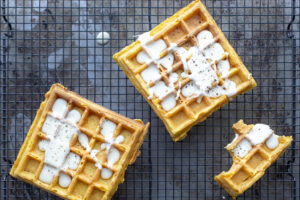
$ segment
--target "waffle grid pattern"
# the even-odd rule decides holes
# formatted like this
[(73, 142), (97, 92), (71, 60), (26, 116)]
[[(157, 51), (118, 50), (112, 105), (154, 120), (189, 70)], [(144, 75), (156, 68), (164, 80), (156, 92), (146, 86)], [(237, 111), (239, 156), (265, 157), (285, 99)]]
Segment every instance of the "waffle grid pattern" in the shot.
[(248, 152), (246, 156), (242, 158), (237, 156), (233, 153), (233, 149), (242, 141), (246, 138), (246, 136), (253, 127), (255, 125), (247, 125), (241, 120), (233, 125), (232, 127), (238, 136), (234, 141), (230, 144), (226, 148), (230, 153), (233, 159), (233, 164), (229, 171), (221, 173), (214, 178), (231, 196), (235, 197), (241, 194), (246, 190), (251, 187), (254, 183), (264, 175), (265, 171), (272, 163), (276, 161), (281, 154), (291, 145), (292, 140), (293, 140), (291, 136), (280, 136), (278, 139), (279, 143), (277, 147), (273, 149), (268, 148), (265, 142), (252, 146), (252, 149)]
[[(172, 67), (172, 71), (180, 74), (183, 70), (183, 65), (177, 51), (173, 52), (171, 43), (175, 43), (180, 47), (188, 49), (193, 46), (198, 46), (196, 35), (204, 30), (210, 31), (214, 37), (214, 43), (220, 43), (225, 52), (219, 60), (213, 62), (216, 66), (220, 60), (228, 59), (230, 66), (229, 79), (235, 82), (237, 86), (237, 92), (235, 96), (251, 89), (256, 86), (256, 83), (242, 62), (202, 3), (197, 0), (181, 10), (173, 16), (153, 29), (150, 33), (154, 37), (154, 41), (161, 39), (167, 44), (167, 48), (160, 54), (162, 58), (169, 53), (173, 53), (175, 62)], [(160, 106), (161, 100), (154, 98), (148, 101), (158, 115), (164, 122), (172, 138), (176, 141), (183, 139), (186, 135), (188, 130), (194, 125), (204, 120), (213, 112), (228, 102), (229, 98), (224, 95), (216, 98), (204, 96), (199, 104), (196, 98), (186, 98), (181, 94), (176, 103), (176, 107), (167, 112)], [(114, 58), (130, 79), (133, 84), (141, 93), (146, 100), (149, 95), (148, 86), (140, 74), (144, 70), (149, 66), (146, 64), (139, 64), (136, 59), (137, 55), (142, 49), (140, 42), (135, 42), (122, 50), (122, 51), (114, 55)], [(175, 84), (175, 93), (191, 81), (187, 78), (180, 78)], [(168, 85), (169, 79), (167, 69), (159, 65), (160, 73), (164, 82)], [(219, 84), (224, 84), (224, 80), (220, 76), (218, 72)], [(151, 82), (150, 87), (154, 84)], [(206, 48), (210, 46), (209, 44)]]
[[(132, 164), (138, 154), (138, 149), (148, 128), (140, 122), (127, 119), (113, 112), (91, 103), (89, 104), (81, 97), (65, 90), (61, 85), (53, 85), (46, 100), (44, 109), (37, 111), (42, 113), (40, 117), (35, 120), (16, 161), (12, 169), (12, 175), (25, 181), (32, 183), (64, 198), (69, 199), (109, 199), (116, 190), (119, 183), (123, 182), (124, 178), (124, 174), (128, 164)], [(47, 135), (41, 131), (47, 115), (51, 117), (51, 109), (54, 102), (58, 97), (68, 101), (68, 110), (77, 109), (81, 114), (81, 118), (77, 125), (81, 133), (85, 134), (89, 139), (89, 147), (99, 150), (97, 158), (103, 168), (109, 168), (107, 161), (107, 153), (105, 149), (101, 150), (101, 144), (106, 142), (101, 133), (101, 125), (104, 120), (110, 120), (118, 125), (114, 133), (114, 137), (121, 135), (126, 139), (120, 144), (113, 144), (113, 147), (117, 149), (120, 153), (120, 159), (111, 167), (112, 175), (109, 179), (101, 179), (100, 171), (95, 165), (95, 161), (89, 152), (81, 146), (78, 140), (78, 136), (73, 135), (70, 145), (70, 152), (79, 155), (81, 158), (80, 164), (76, 170), (69, 169), (60, 171), (60, 173), (65, 173), (72, 178), (70, 185), (66, 188), (61, 187), (58, 183), (58, 176), (54, 177), (50, 185), (39, 180), (40, 174), (44, 165), (44, 152), (39, 149), (39, 141), (47, 139)]]
[[(242, 195), (237, 199), (288, 199), (297, 200), (300, 195), (300, 145), (300, 120), (298, 112), (300, 108), (300, 94), (297, 88), (300, 77), (298, 63), (300, 46), (299, 17), (300, 1), (268, 0), (249, 1), (245, 0), (226, 1), (222, 0), (201, 0), (204, 4), (256, 80), (257, 87), (244, 95), (239, 95), (203, 122), (191, 129), (188, 136), (181, 142), (173, 143), (162, 122), (112, 58), (112, 54), (136, 40), (136, 36), (153, 28), (191, 2), (190, 0), (103, 0), (99, 1), (89, 0), (56, 1), (50, 0), (1, 0), (0, 35), (1, 39), (0, 50), (1, 98), (0, 177), (0, 199), (6, 200), (25, 199), (61, 199), (44, 190), (8, 175), (10, 170), (45, 94), (53, 83), (60, 82), (71, 90), (96, 103), (130, 118), (140, 118), (151, 123), (150, 131), (147, 135), (141, 149), (141, 153), (134, 165), (128, 168), (125, 174), (125, 182), (120, 185), (112, 199), (148, 200), (165, 199), (232, 199), (228, 194), (213, 178), (222, 171), (231, 168), (232, 158), (224, 148), (233, 138), (232, 124), (241, 119), (248, 123), (268, 123), (278, 134), (293, 135), (294, 141), (291, 146), (266, 172), (264, 176)], [(112, 38), (106, 46), (97, 45), (96, 35), (100, 31), (107, 31)], [(37, 8), (33, 6), (34, 2), (40, 3)], [(93, 53), (97, 56), (87, 60)], [(30, 26), (31, 30), (23, 29)]]

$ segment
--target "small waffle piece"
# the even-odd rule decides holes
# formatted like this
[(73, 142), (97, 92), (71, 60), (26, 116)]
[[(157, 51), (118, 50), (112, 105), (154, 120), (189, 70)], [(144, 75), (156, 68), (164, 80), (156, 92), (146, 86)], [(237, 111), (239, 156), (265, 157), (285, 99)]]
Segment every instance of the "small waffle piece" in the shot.
[(198, 0), (196, 0), (166, 20), (150, 31), (139, 36), (138, 40), (128, 46), (113, 56), (116, 61), (126, 74), (137, 90), (141, 93), (164, 123), (167, 129), (174, 141), (178, 141), (183, 139), (191, 128), (198, 123), (205, 120), (208, 116), (228, 102), (230, 98), (250, 90), (256, 86), (256, 83), (239, 57), (202, 3)]
[(262, 124), (250, 125), (244, 124), (243, 120), (241, 120), (232, 126), (236, 134), (234, 140), (225, 147), (230, 153), (233, 159), (233, 164), (229, 171), (220, 173), (219, 175), (215, 176), (215, 180), (234, 198), (241, 194), (255, 183), (259, 179), (264, 175), (266, 169), (290, 146), (293, 139), (291, 136), (277, 136), (268, 125)]
[(46, 98), (40, 107), (10, 173), (14, 177), (35, 185), (63, 198), (73, 200), (86, 199), (97, 200), (110, 199), (117, 189), (119, 183), (124, 182), (124, 174), (128, 165), (133, 164), (136, 158), (139, 154), (139, 149), (148, 130), (149, 124), (144, 125), (142, 121), (129, 119), (103, 107), (91, 102), (75, 93), (68, 90), (59, 84), (54, 84), (45, 96)]

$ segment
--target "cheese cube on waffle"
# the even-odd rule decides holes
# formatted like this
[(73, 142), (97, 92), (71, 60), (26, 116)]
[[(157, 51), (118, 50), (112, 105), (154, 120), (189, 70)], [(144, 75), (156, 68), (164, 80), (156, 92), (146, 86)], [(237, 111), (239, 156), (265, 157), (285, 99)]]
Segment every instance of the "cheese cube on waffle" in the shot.
[(150, 31), (139, 36), (138, 40), (128, 46), (113, 56), (116, 61), (126, 74), (132, 83), (148, 102), (163, 122), (174, 141), (182, 140), (190, 129), (196, 124), (204, 120), (211, 114), (229, 101), (230, 98), (250, 90), (256, 86), (256, 83), (239, 57), (204, 6), (200, 1), (196, 0), (172, 16)]
[(106, 199), (110, 199), (117, 189), (119, 183), (124, 182), (124, 174), (128, 165), (133, 164), (136, 158), (139, 154), (139, 149), (148, 130), (149, 124), (144, 125), (142, 121), (129, 119), (94, 103), (93, 103), (73, 92), (69, 91), (60, 84), (54, 84), (46, 95), (46, 99), (41, 105), (34, 120), (10, 173), (14, 177), (35, 185), (63, 198), (72, 200), (85, 199), (101, 200)]
[(241, 120), (232, 126), (236, 134), (234, 140), (225, 147), (230, 153), (233, 159), (233, 164), (229, 171), (220, 173), (219, 175), (215, 176), (215, 180), (234, 198), (241, 194), (255, 183), (259, 179), (264, 175), (266, 169), (291, 145), (293, 138), (290, 136), (277, 136), (268, 125), (262, 124), (250, 125), (244, 124), (243, 120)]

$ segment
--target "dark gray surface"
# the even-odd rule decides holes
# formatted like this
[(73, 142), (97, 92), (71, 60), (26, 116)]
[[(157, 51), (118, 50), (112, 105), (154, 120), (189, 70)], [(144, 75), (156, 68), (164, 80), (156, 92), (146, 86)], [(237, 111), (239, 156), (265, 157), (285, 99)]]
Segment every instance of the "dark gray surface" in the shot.
[[(134, 165), (129, 167), (125, 177), (125, 182), (121, 184), (114, 199), (228, 199), (227, 195), (212, 178), (223, 170), (228, 170), (231, 165), (231, 159), (227, 151), (223, 148), (234, 137), (230, 126), (239, 119), (244, 119), (246, 123), (268, 123), (280, 135), (295, 135), (295, 141), (290, 149), (269, 169), (264, 177), (243, 195), (238, 199), (300, 199), (300, 181), (299, 155), (300, 147), (300, 113), (299, 30), (299, 1), (270, 0), (252, 1), (241, 0), (235, 1), (203, 1), (258, 83), (258, 87), (244, 95), (241, 95), (215, 113), (204, 122), (194, 127), (183, 142), (173, 143), (162, 123), (112, 59), (112, 55), (133, 41), (135, 36), (152, 28), (183, 6), (187, 5), (188, 1), (91, 1), (47, 0), (36, 0), (17, 1), (13, 0), (1, 0), (1, 22), (0, 26), (1, 44), (1, 147), (0, 163), (1, 171), (0, 199), (51, 199), (56, 198), (41, 190), (10, 177), (8, 173), (29, 128), (44, 94), (53, 82), (59, 82), (89, 99), (131, 118), (141, 118), (145, 122), (151, 121), (151, 127), (142, 147), (142, 153)], [(111, 39), (110, 43), (104, 46), (98, 45), (95, 40), (98, 31), (106, 31), (110, 33)], [(289, 27), (294, 15), (297, 16)]]

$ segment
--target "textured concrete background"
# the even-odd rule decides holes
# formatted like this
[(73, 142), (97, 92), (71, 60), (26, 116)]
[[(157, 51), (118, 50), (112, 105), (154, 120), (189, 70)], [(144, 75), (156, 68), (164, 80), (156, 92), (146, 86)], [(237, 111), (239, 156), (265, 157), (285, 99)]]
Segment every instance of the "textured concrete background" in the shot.
[[(114, 198), (129, 199), (227, 199), (227, 195), (212, 178), (217, 174), (231, 166), (231, 158), (223, 147), (233, 138), (232, 124), (242, 117), (247, 123), (269, 123), (278, 134), (295, 135), (295, 143), (268, 171), (265, 176), (239, 199), (247, 199), (292, 199), (300, 194), (300, 170), (299, 165), (300, 135), (300, 81), (299, 63), (300, 59), (299, 40), (299, 1), (288, 0), (222, 1), (203, 1), (258, 83), (258, 87), (252, 91), (235, 99), (204, 122), (194, 127), (187, 138), (182, 142), (176, 143), (172, 142), (162, 123), (112, 59), (112, 54), (134, 41), (135, 36), (152, 28), (182, 7), (190, 1), (132, 1), (40, 0), (27, 0), (23, 1), (5, 0), (1, 2), (1, 22), (0, 26), (1, 44), (0, 52), (1, 72), (1, 165), (0, 199), (55, 199), (52, 195), (8, 176), (8, 172), (26, 135), (44, 94), (53, 82), (59, 82), (89, 99), (131, 118), (141, 118), (146, 122), (151, 121), (151, 129), (142, 147), (142, 154), (133, 166), (129, 167), (123, 184), (121, 184)], [(94, 39), (99, 31), (108, 31), (111, 37), (110, 43), (104, 46), (98, 45)], [(293, 15), (297, 16), (289, 27)]]

